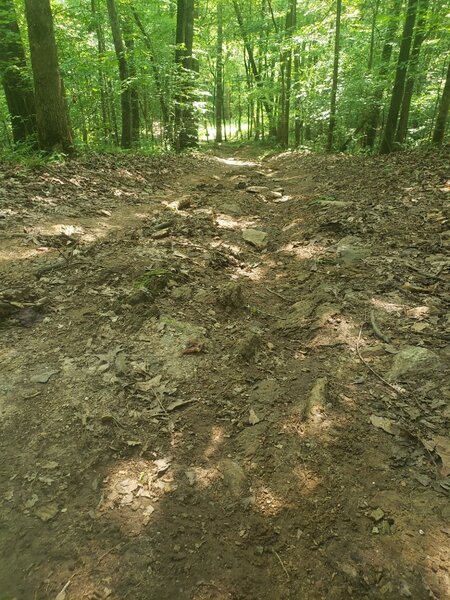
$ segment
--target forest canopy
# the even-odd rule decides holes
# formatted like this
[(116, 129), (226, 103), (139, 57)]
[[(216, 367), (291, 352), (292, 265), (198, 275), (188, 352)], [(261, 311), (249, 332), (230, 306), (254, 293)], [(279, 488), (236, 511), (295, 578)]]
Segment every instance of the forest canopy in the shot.
[(450, 102), (450, 1), (443, 0), (217, 0), (47, 0), (0, 0), (0, 148), (4, 153), (18, 147), (70, 153), (75, 149), (148, 148), (184, 149), (197, 146), (200, 141), (261, 140), (283, 147), (305, 147), (317, 150), (385, 153), (423, 143), (442, 144), (445, 140)]

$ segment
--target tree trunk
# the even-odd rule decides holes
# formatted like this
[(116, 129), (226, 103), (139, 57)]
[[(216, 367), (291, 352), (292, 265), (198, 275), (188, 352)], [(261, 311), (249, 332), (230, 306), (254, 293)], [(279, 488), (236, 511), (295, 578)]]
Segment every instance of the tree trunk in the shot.
[(3, 87), (11, 120), (13, 139), (15, 143), (27, 143), (36, 144), (36, 114), (34, 93), (32, 83), (27, 72), (26, 58), (17, 22), (14, 4), (12, 0), (0, 0), (0, 77)]
[(378, 79), (373, 96), (372, 105), (367, 121), (367, 125), (365, 137), (365, 146), (371, 149), (375, 146), (375, 142), (380, 120), (381, 106), (385, 85), (385, 81), (387, 76), (392, 55), (393, 47), (398, 26), (398, 21), (401, 9), (402, 0), (393, 0), (391, 15), (386, 32), (385, 40), (382, 51)]
[(170, 128), (170, 114), (169, 107), (166, 101), (165, 94), (161, 79), (161, 75), (156, 61), (154, 49), (151, 37), (146, 30), (135, 8), (132, 8), (134, 18), (137, 26), (141, 32), (143, 37), (144, 43), (148, 51), (156, 89), (158, 95), (163, 125), (162, 129), (167, 136)]
[(52, 15), (49, 0), (25, 0), (26, 15), (35, 93), (37, 129), (39, 146), (41, 150), (50, 152), (55, 150), (59, 150), (68, 154), (73, 152), (73, 146), (66, 101), (65, 103), (63, 82), (60, 75)]
[(124, 41), (127, 53), (127, 58), (129, 73), (129, 88), (130, 92), (131, 114), (132, 140), (132, 146), (139, 146), (140, 130), (139, 90), (136, 79), (135, 52), (135, 45), (132, 28), (131, 28), (130, 24), (126, 24), (123, 31), (124, 33)]
[(290, 112), (291, 94), (292, 72), (292, 50), (290, 44), (292, 33), (296, 25), (297, 0), (290, 0), (289, 8), (286, 17), (286, 28), (285, 26), (286, 38), (285, 43), (290, 45), (282, 53), (281, 60), (281, 80), (282, 84), (281, 91), (280, 114), (278, 133), (278, 140), (284, 149), (289, 146), (289, 128)]
[[(263, 87), (264, 83), (261, 73), (258, 68), (254, 56), (253, 49), (250, 43), (245, 27), (238, 0), (233, 0), (233, 4), (237, 20), (244, 44), (248, 56), (249, 64), (252, 73), (257, 86), (261, 89)], [(264, 94), (261, 99), (261, 100), (269, 122), (270, 131), (272, 135), (276, 136), (276, 128), (274, 124), (272, 107), (268, 101), (266, 96)]]
[(119, 69), (119, 76), (121, 87), (121, 106), (122, 120), (121, 143), (121, 148), (131, 148), (133, 136), (132, 127), (132, 108), (131, 93), (129, 83), (129, 68), (117, 10), (115, 0), (106, 0), (107, 4), (112, 36)]
[(380, 149), (380, 154), (386, 154), (392, 152), (394, 148), (394, 139), (397, 127), (399, 113), (403, 97), (413, 35), (417, 12), (418, 0), (408, 0), (407, 10), (398, 60), (394, 85), (393, 87), (390, 105)]
[(335, 38), (334, 53), (333, 76), (330, 107), (330, 117), (328, 130), (326, 150), (330, 153), (333, 147), (334, 134), (336, 123), (336, 115), (337, 93), (339, 69), (340, 47), (340, 34), (341, 24), (342, 0), (337, 0), (336, 7), (336, 21)]
[(450, 62), (447, 71), (445, 83), (439, 105), (438, 113), (432, 139), (433, 143), (439, 145), (443, 144), (450, 105)]
[(98, 77), (100, 92), (100, 100), (103, 131), (105, 141), (109, 140), (111, 131), (111, 120), (109, 117), (109, 109), (108, 92), (106, 78), (102, 70), (101, 65), (106, 52), (104, 36), (99, 17), (97, 5), (97, 0), (91, 0), (91, 11), (94, 23), (97, 40), (97, 48), (99, 65), (98, 66)]
[(194, 96), (193, 92), (194, 82), (197, 76), (197, 66), (193, 57), (194, 11), (194, 0), (177, 0), (177, 20), (175, 61), (178, 67), (179, 80), (175, 111), (175, 146), (178, 151), (188, 148), (197, 147), (198, 143), (198, 125), (194, 108)]
[(426, 25), (429, 0), (420, 0), (417, 25), (412, 48), (407, 79), (404, 92), (396, 135), (395, 141), (399, 144), (404, 144), (407, 136), (409, 116), (415, 83), (418, 71), (419, 61), (421, 48), (426, 36)]
[(223, 9), (222, 0), (218, 0), (217, 5), (217, 33), (216, 66), (216, 83), (215, 106), (215, 127), (216, 131), (215, 140), (217, 143), (221, 143), (223, 138), (222, 132), (223, 126), (222, 120), (224, 95), (223, 92), (224, 65), (223, 64)]

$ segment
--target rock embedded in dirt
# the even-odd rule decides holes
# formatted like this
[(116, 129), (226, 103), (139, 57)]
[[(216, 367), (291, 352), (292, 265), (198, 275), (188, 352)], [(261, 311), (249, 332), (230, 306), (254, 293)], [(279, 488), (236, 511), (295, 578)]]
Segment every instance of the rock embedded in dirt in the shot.
[(242, 211), (240, 207), (237, 203), (228, 202), (220, 205), (218, 208), (221, 212), (234, 216), (240, 216), (242, 215)]
[(248, 331), (245, 335), (238, 343), (236, 347), (236, 354), (238, 358), (242, 359), (247, 362), (254, 359), (255, 355), (261, 344), (261, 333), (257, 331)]
[(228, 459), (224, 459), (221, 464), (220, 467), (223, 477), (224, 484), (232, 497), (237, 498), (242, 497), (245, 493), (247, 485), (247, 478), (244, 470), (238, 462)]
[(244, 307), (245, 303), (242, 291), (242, 287), (239, 282), (234, 281), (230, 281), (219, 289), (218, 298), (218, 304), (225, 308), (239, 309)]
[(270, 192), (270, 189), (268, 187), (264, 186), (251, 186), (246, 188), (246, 191), (255, 194), (261, 194), (265, 195), (266, 193)]
[(396, 354), (394, 358), (392, 366), (388, 373), (388, 380), (396, 380), (403, 376), (410, 374), (425, 374), (430, 372), (440, 366), (440, 360), (437, 354), (423, 347), (409, 346)]
[(260, 250), (264, 249), (267, 245), (268, 239), (268, 234), (263, 231), (252, 229), (244, 229), (242, 232), (243, 239), (247, 242), (255, 247)]
[(279, 199), (283, 197), (283, 194), (280, 192), (269, 190), (265, 195), (266, 198), (269, 199)]

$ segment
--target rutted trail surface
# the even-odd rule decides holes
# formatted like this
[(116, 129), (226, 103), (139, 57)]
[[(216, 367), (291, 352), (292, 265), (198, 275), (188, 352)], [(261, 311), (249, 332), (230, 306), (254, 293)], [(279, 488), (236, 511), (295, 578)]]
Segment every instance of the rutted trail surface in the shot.
[(143, 160), (97, 158), (31, 173), (5, 166), (1, 172), (0, 409), (0, 600), (20, 600), (234, 600), (450, 598), (450, 442), (449, 200), (450, 173), (445, 154), (400, 154), (386, 159), (283, 154), (261, 162), (223, 154), (184, 159)]

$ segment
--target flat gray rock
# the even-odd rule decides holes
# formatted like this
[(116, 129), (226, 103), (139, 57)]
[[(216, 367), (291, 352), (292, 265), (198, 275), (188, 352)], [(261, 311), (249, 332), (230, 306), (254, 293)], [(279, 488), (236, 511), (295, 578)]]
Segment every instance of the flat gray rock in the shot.
[(395, 355), (392, 366), (388, 374), (388, 379), (392, 380), (396, 380), (405, 375), (412, 373), (419, 373), (424, 374), (440, 366), (440, 360), (437, 354), (423, 347), (408, 346)]
[(242, 232), (243, 239), (250, 244), (259, 249), (264, 249), (267, 245), (268, 237), (267, 233), (259, 230), (251, 229), (244, 229)]

